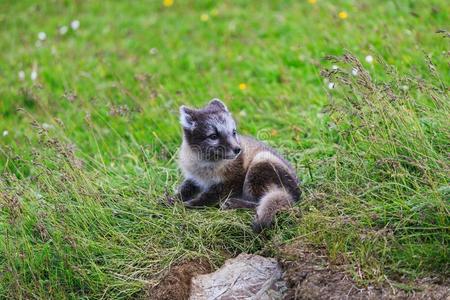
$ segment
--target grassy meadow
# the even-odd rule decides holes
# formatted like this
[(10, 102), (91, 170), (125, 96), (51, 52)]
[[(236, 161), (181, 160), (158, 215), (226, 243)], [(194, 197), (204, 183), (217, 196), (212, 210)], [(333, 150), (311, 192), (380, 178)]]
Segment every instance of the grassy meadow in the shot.
[[(345, 265), (350, 275), (362, 285), (409, 281), (422, 277), (449, 277), (450, 208), (449, 163), (450, 136), (449, 65), (449, 6), (446, 0), (415, 1), (325, 0), (246, 1), (14, 1), (0, 1), (0, 299), (124, 299), (146, 297), (146, 291), (160, 281), (170, 265), (193, 258), (205, 258), (218, 268), (224, 260), (243, 252), (279, 257), (279, 248), (299, 240), (312, 247), (325, 248), (332, 263)], [(175, 162), (182, 135), (177, 115), (179, 105), (200, 106), (215, 97), (222, 99), (233, 113), (241, 134), (253, 135), (279, 149), (294, 164), (303, 183), (303, 200), (291, 211), (279, 215), (274, 228), (256, 236), (251, 229), (251, 211), (189, 210), (180, 205), (168, 206), (165, 201), (182, 179)]]

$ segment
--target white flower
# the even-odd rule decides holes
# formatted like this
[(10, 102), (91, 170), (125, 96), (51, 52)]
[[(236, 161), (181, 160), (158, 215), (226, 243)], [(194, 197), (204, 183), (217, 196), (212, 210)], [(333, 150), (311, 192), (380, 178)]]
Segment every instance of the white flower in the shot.
[(31, 73), (30, 77), (32, 81), (35, 81), (36, 80), (38, 75), (36, 70), (33, 70)]
[(353, 76), (357, 76), (358, 74), (358, 69), (356, 68), (352, 68), (352, 74)]
[(373, 62), (373, 57), (370, 55), (369, 55), (365, 57), (366, 62), (371, 63)]
[(407, 85), (404, 85), (400, 86), (400, 89), (406, 92), (407, 91), (409, 90), (409, 86)]
[(335, 83), (331, 82), (328, 83), (328, 87), (331, 91), (331, 89), (334, 89), (335, 85)]
[(201, 14), (200, 19), (202, 22), (207, 22), (209, 19), (210, 18), (208, 14), (204, 13), (205, 14)]
[(279, 23), (283, 23), (285, 22), (285, 18), (284, 15), (280, 14), (278, 14), (277, 13), (276, 18)]
[(332, 68), (334, 70), (336, 70), (340, 68), (336, 65), (333, 65)]
[(237, 29), (237, 25), (236, 22), (232, 21), (228, 24), (228, 30), (233, 32)]
[(10, 133), (6, 130), (3, 131), (3, 136), (5, 137)]
[(158, 53), (158, 49), (156, 48), (152, 48), (149, 50), (150, 54), (154, 55)]
[(45, 32), (39, 32), (38, 35), (38, 39), (42, 41), (46, 40), (47, 36)]
[(42, 127), (47, 130), (53, 128), (53, 126), (47, 123), (44, 123), (43, 122)]
[(65, 35), (68, 31), (68, 27), (66, 26), (61, 26), (59, 29), (60, 36), (61, 35)]
[(77, 30), (78, 29), (80, 25), (80, 21), (78, 20), (73, 20), (70, 25), (73, 30)]
[(22, 70), (21, 69), (18, 73), (19, 80), (23, 81), (25, 78), (25, 72)]

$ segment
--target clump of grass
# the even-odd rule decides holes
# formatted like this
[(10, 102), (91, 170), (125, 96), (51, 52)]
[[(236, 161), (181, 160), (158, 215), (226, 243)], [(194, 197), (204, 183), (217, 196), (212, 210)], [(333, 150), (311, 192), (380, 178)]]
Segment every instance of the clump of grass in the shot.
[[(164, 175), (150, 181), (141, 179), (145, 171), (137, 168), (146, 164), (138, 159), (128, 167), (129, 176), (112, 167), (105, 169), (98, 167), (98, 163), (86, 157), (82, 160), (76, 156), (74, 146), (57, 137), (52, 136), (36, 122), (39, 133), (38, 137), (42, 147), (33, 150), (30, 159), (24, 162), (29, 168), (29, 176), (19, 179), (14, 172), (4, 172), (0, 180), (1, 202), (0, 227), (0, 263), (3, 267), (0, 288), (0, 296), (15, 298), (63, 298), (67, 297), (110, 298), (127, 298), (141, 294), (146, 289), (157, 283), (171, 264), (181, 260), (198, 257), (205, 257), (218, 266), (227, 257), (246, 251), (253, 251), (261, 247), (259, 238), (254, 235), (249, 227), (250, 215), (233, 212), (225, 213), (216, 210), (186, 211), (180, 204), (170, 207), (165, 204), (164, 189), (173, 189), (164, 183)], [(175, 171), (161, 166), (154, 168), (150, 163), (151, 175)], [(128, 155), (136, 155), (131, 148)], [(22, 158), (15, 157), (15, 163)], [(18, 166), (15, 173), (21, 173)]]
[(432, 273), (448, 276), (450, 228), (448, 193), (449, 171), (448, 150), (450, 146), (448, 89), (434, 64), (426, 57), (426, 63), (430, 71), (427, 77), (414, 74), (401, 75), (392, 67), (380, 60), (382, 80), (374, 79), (354, 55), (346, 54), (342, 56), (331, 56), (326, 58), (340, 67), (322, 71), (323, 77), (337, 87), (329, 93), (330, 104), (327, 109), (329, 127), (324, 138), (334, 143), (335, 156), (323, 161), (322, 172), (324, 180), (315, 183), (314, 190), (308, 195), (305, 207), (312, 211), (304, 215), (302, 222), (306, 228), (301, 231), (316, 243), (326, 246), (331, 256), (337, 259), (343, 258), (351, 263), (356, 277), (362, 280), (384, 280), (387, 273), (393, 278), (406, 275), (415, 276)]

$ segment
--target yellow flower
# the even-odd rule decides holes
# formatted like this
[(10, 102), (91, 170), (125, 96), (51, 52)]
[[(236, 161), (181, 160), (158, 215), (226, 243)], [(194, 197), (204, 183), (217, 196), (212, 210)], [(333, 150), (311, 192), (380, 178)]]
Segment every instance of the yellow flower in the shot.
[(174, 3), (174, 0), (163, 0), (163, 6), (167, 7), (171, 7)]
[(340, 12), (339, 12), (338, 16), (340, 19), (344, 19), (343, 20), (348, 18), (348, 16), (347, 12), (343, 11), (342, 11)]
[(240, 83), (239, 85), (239, 89), (242, 90), (248, 89), (247, 88), (247, 84), (245, 83)]
[(403, 55), (405, 56), (402, 56), (403, 61), (407, 63), (410, 63), (411, 61), (411, 57), (407, 55)]
[(272, 129), (271, 132), (271, 136), (277, 136), (278, 135), (278, 131), (276, 129)]
[(209, 15), (205, 13), (206, 14), (202, 14), (200, 17), (201, 21), (206, 22), (209, 20)]
[(317, 0), (309, 0), (307, 1), (311, 4), (316, 4)]

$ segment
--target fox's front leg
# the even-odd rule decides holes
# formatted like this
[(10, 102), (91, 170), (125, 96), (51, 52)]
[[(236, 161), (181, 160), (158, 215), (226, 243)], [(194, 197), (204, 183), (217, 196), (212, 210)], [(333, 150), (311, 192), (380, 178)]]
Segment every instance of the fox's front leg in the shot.
[(191, 200), (200, 192), (200, 188), (194, 181), (190, 179), (186, 179), (178, 188), (177, 197), (178, 198), (184, 202), (187, 201)]
[(222, 184), (215, 184), (210, 187), (204, 192), (201, 193), (197, 196), (191, 200), (184, 202), (185, 206), (188, 207), (197, 207), (210, 205), (219, 202), (220, 199), (224, 189), (224, 185)]

